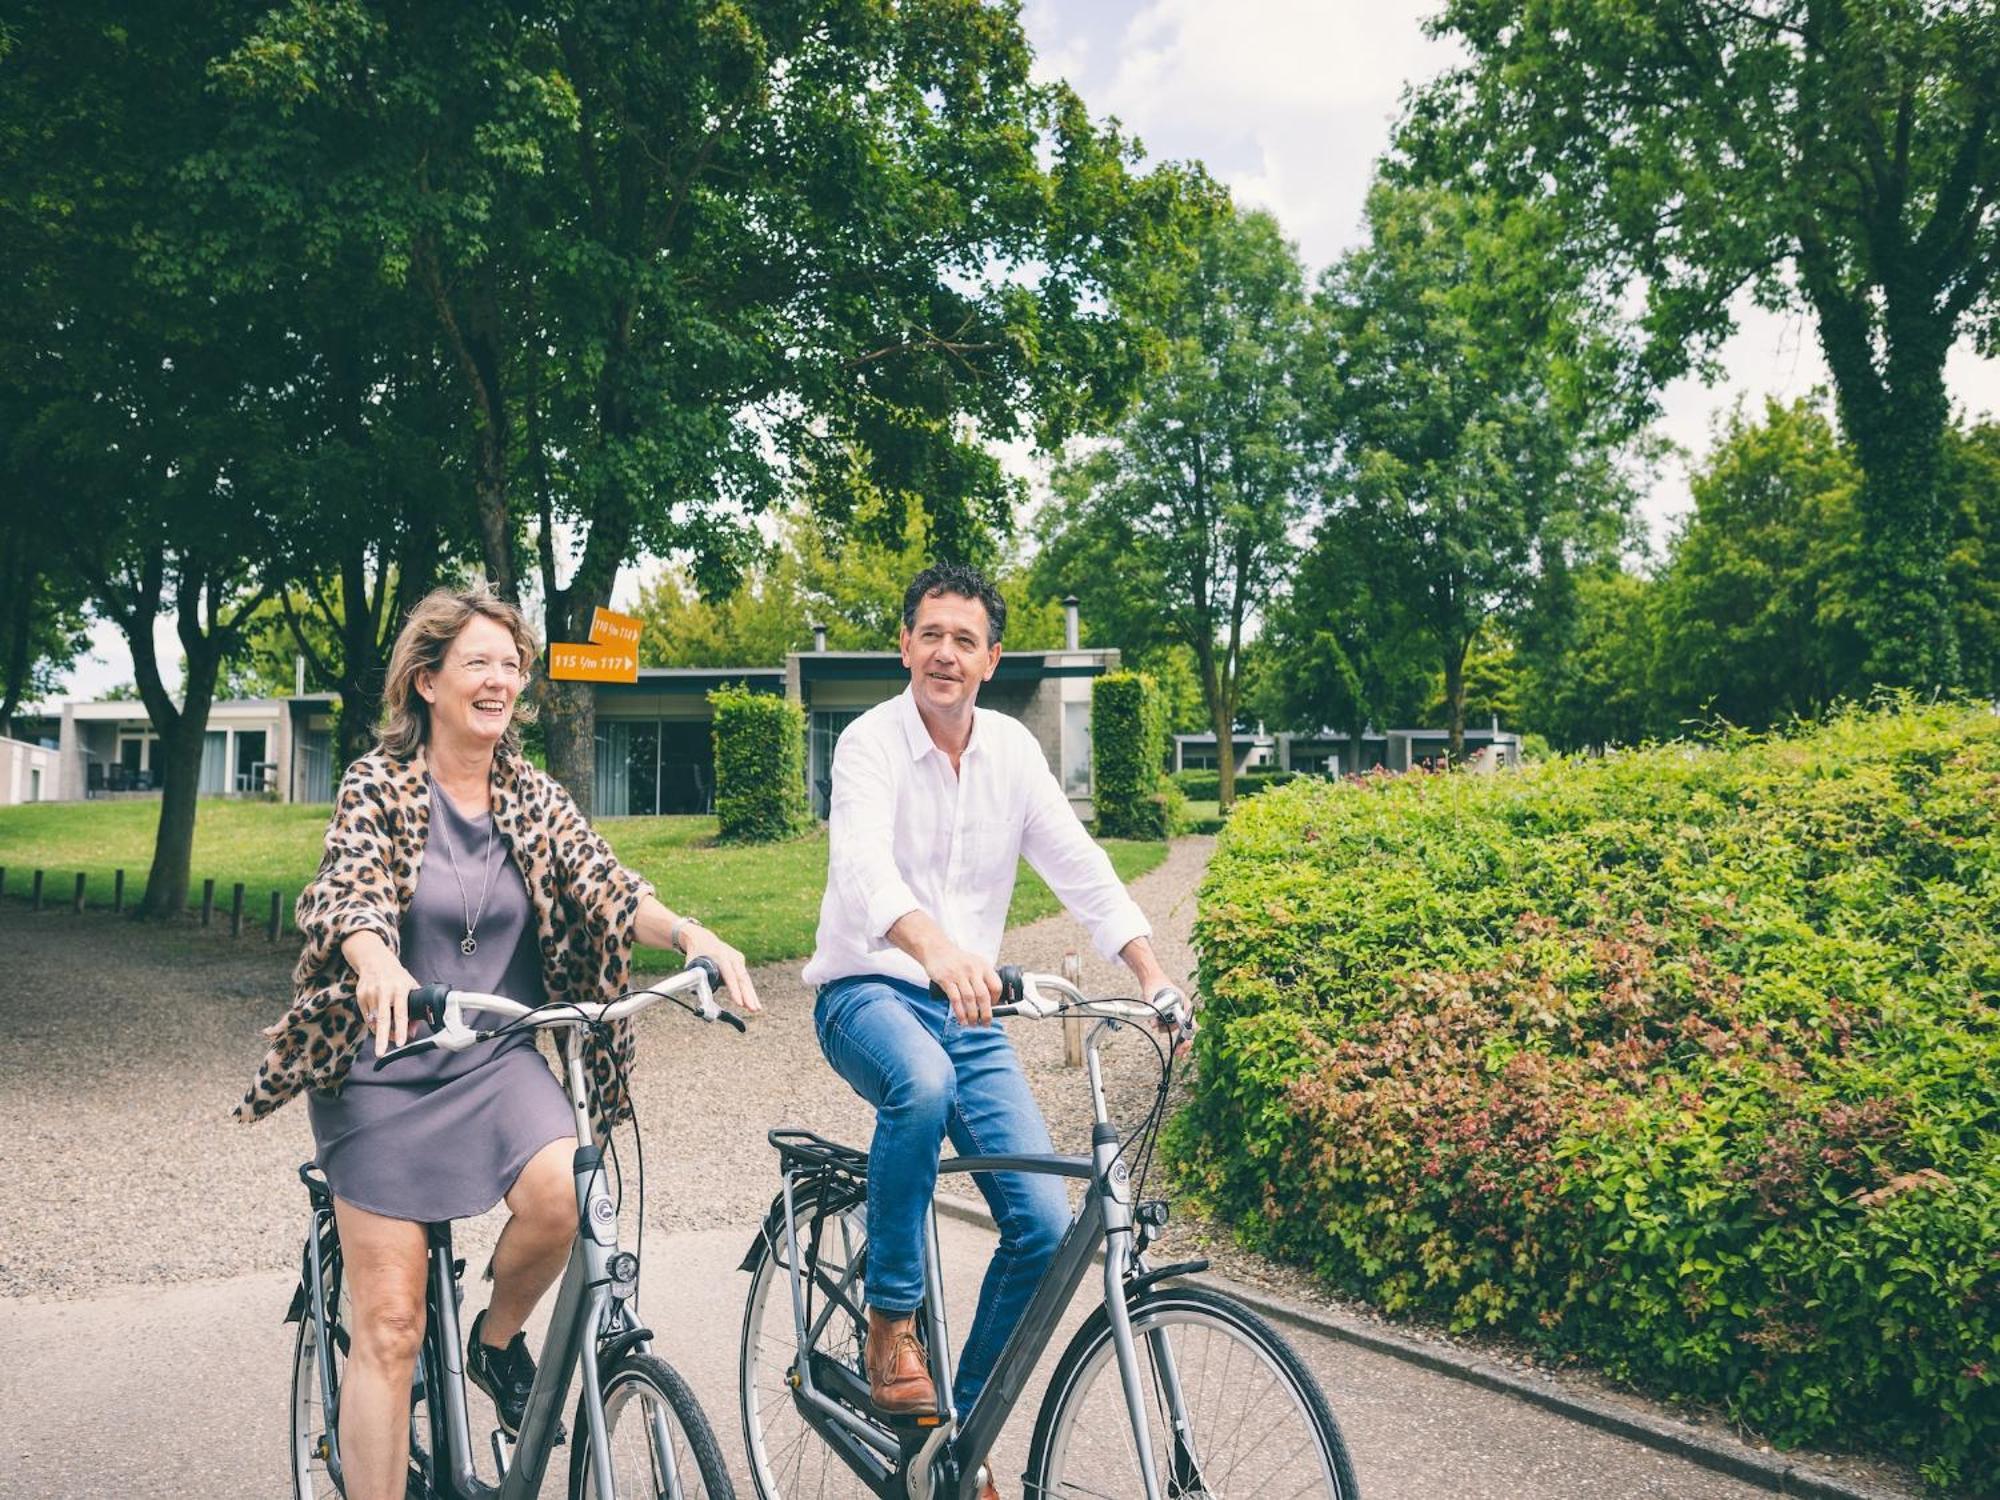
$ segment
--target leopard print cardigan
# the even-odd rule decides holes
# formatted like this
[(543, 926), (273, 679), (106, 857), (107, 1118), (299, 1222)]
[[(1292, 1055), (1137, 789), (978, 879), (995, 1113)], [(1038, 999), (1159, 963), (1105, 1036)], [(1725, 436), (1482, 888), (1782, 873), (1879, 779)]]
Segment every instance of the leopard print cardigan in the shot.
[[(424, 753), (398, 760), (378, 751), (355, 761), (340, 784), (318, 874), (298, 899), (294, 920), (306, 939), (294, 973), (293, 1005), (265, 1034), (273, 1043), (234, 1115), (244, 1123), (263, 1117), (307, 1088), (338, 1090), (367, 1036), (355, 998), (355, 976), (340, 952), (340, 942), (356, 931), (375, 931), (397, 952), (401, 921), (412, 902), (429, 830), (430, 797)], [(548, 1000), (607, 1000), (627, 985), (638, 909), (652, 885), (621, 865), (560, 784), (504, 748), (495, 756), (490, 805), (495, 830), (525, 879), (540, 944)], [(616, 1023), (606, 1047), (593, 1038), (584, 1043), (595, 1128), (601, 1133), (632, 1115), (622, 1081), (634, 1058), (631, 1022)], [(561, 1052), (569, 1033), (556, 1033)]]

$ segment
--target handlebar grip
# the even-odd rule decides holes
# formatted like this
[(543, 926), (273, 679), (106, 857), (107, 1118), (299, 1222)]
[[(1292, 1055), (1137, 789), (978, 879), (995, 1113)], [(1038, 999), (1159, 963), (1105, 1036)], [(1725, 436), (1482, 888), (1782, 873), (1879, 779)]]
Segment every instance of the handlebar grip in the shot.
[(435, 1030), (442, 1025), (446, 1000), (451, 991), (451, 986), (441, 983), (423, 984), (410, 993), (407, 1009), (409, 1021), (413, 1024), (420, 1020)]
[(694, 957), (686, 961), (685, 967), (699, 969), (706, 974), (711, 991), (717, 991), (723, 988), (722, 976), (719, 967), (713, 960), (706, 957)]
[[(1014, 965), (1002, 965), (996, 970), (1001, 982), (1001, 1000), (994, 1005), (992, 1013), (997, 1017), (1002, 1015), (1002, 1006), (1007, 1007), (1005, 1014), (1012, 1015), (1016, 1013), (1014, 1009), (1025, 997), (1025, 985), (1022, 968)], [(931, 998), (950, 1004), (950, 996), (939, 984), (933, 981), (927, 986)]]

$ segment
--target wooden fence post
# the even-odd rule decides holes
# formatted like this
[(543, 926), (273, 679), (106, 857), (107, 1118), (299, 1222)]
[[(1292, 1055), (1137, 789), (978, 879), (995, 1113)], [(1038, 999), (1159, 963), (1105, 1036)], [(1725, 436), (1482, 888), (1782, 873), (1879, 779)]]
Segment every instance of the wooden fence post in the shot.
[(32, 887), (31, 910), (36, 913), (42, 912), (43, 906), (44, 870), (38, 869), (33, 872)]
[(77, 873), (75, 880), (72, 908), (74, 913), (80, 915), (85, 909), (86, 875), (83, 871)]
[[(1076, 1016), (1065, 1016), (1062, 1021), (1065, 1066), (1078, 1067), (1084, 1063), (1084, 1019)], [(1067, 950), (1064, 955), (1061, 966), (1062, 977), (1071, 984), (1081, 987), (1082, 975), (1082, 962), (1076, 950)]]
[(245, 893), (244, 883), (238, 882), (233, 885), (232, 902), (230, 920), (230, 936), (234, 939), (239, 938), (241, 933), (244, 907)]
[(120, 868), (114, 871), (114, 895), (113, 906), (114, 914), (123, 914), (125, 900), (125, 880), (126, 872)]
[(200, 914), (200, 923), (205, 928), (211, 924), (214, 908), (215, 880), (207, 877), (203, 884), (203, 893)]
[(282, 900), (281, 893), (274, 889), (270, 894), (270, 911), (267, 933), (267, 940), (275, 945), (279, 937), (281, 922)]

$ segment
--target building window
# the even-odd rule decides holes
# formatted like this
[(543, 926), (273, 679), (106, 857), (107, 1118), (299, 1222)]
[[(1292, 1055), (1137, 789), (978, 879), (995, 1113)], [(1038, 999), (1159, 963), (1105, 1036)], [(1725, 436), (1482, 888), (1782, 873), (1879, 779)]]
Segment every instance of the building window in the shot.
[(1066, 794), (1073, 797), (1089, 796), (1091, 791), (1091, 767), (1090, 702), (1066, 702), (1062, 707), (1062, 738), (1061, 753), (1063, 786)]
[(860, 716), (861, 710), (815, 710), (810, 717), (808, 771), (810, 795), (815, 816), (824, 819), (829, 815), (832, 764), (837, 741), (847, 726)]
[(712, 724), (708, 721), (662, 720), (638, 721), (599, 719), (596, 736), (593, 816), (638, 816), (702, 814), (712, 810), (713, 788)]

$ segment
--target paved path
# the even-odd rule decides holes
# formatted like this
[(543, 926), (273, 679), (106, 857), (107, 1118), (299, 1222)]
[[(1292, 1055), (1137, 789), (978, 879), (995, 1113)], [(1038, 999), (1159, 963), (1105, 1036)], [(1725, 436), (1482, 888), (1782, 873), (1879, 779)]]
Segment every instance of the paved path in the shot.
[[(311, 1149), (302, 1107), (246, 1130), (224, 1118), (262, 1050), (255, 1029), (281, 1009), (291, 954), (206, 933), (140, 929), (103, 915), (32, 914), (0, 905), (0, 1175), (0, 1500), (160, 1492), (234, 1497), (283, 1494), (284, 1409), (292, 1330), (279, 1323), (297, 1264), (303, 1197), (290, 1174)], [(733, 1269), (776, 1185), (764, 1131), (777, 1122), (809, 1123), (837, 1137), (866, 1141), (866, 1111), (818, 1056), (796, 965), (773, 965), (757, 976), (770, 1010), (746, 1039), (660, 1010), (644, 1019), (635, 1088), (646, 1137), (647, 1315), (697, 1386), (732, 1451), (738, 1450), (732, 1368), (744, 1279)], [(1369, 1500), (1483, 1500), (1487, 1497), (1720, 1500), (1763, 1492), (1509, 1399), (1348, 1344), (1297, 1334), (1341, 1419)], [(1186, 974), (1193, 898), (1210, 841), (1185, 839), (1134, 891), (1154, 919), (1169, 971)], [(1015, 1027), (1018, 1048), (1061, 1142), (1088, 1137), (1081, 1075), (1062, 1066), (1059, 1026)], [(1034, 968), (1056, 968), (1065, 949), (1089, 946), (1065, 917), (1010, 933), (1007, 958)], [(954, 1294), (969, 1298), (983, 1252), (979, 1229), (946, 1220)], [(1129, 1103), (1149, 1094), (1150, 1049), (1130, 1044), (1111, 1055), (1112, 1097)], [(501, 1223), (494, 1214), (461, 1226), (460, 1250), (477, 1266)], [(1088, 955), (1086, 986), (1109, 988), (1123, 972)], [(1019, 1474), (1018, 1449), (1000, 1467)]]
[[(285, 1407), (292, 1329), (279, 1322), (294, 1278), (269, 1272), (174, 1286), (125, 1289), (78, 1301), (0, 1300), (0, 1497), (11, 1500), (138, 1495), (277, 1497), (287, 1493)], [(1743, 1500), (1764, 1493), (1499, 1396), (1416, 1371), (1404, 1363), (1320, 1339), (1295, 1335), (1341, 1419), (1367, 1500), (1677, 1500)], [(736, 1425), (734, 1336), (748, 1279), (734, 1268), (749, 1240), (745, 1230), (730, 1228), (648, 1237), (646, 1311), (667, 1355), (693, 1382), (749, 1495)], [(991, 1240), (974, 1227), (944, 1219), (947, 1264), (967, 1268), (953, 1278), (955, 1328), (964, 1329), (975, 1273)], [(1032, 1411), (1011, 1423), (997, 1465), (1014, 1497)], [(1046, 1384), (1046, 1367), (1026, 1387), (1038, 1394)], [(544, 1494), (562, 1492), (553, 1475)]]

